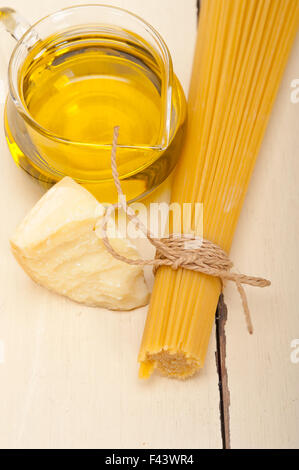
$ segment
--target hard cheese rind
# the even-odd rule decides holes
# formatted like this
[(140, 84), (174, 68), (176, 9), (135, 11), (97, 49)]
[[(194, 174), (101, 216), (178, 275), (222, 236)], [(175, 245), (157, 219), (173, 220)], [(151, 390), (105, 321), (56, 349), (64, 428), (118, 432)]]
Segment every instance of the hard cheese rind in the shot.
[[(11, 245), (13, 253), (20, 264), (33, 280), (45, 287), (72, 300), (91, 306), (103, 307), (115, 310), (129, 310), (144, 305), (148, 302), (149, 293), (145, 283), (142, 268), (138, 266), (132, 266), (117, 260), (108, 253), (102, 241), (98, 235), (98, 228), (104, 214), (104, 207), (85, 189), (69, 177), (65, 177), (45, 194), (33, 208), (19, 226), (11, 239)], [(138, 253), (129, 241), (123, 238), (114, 238), (109, 241), (117, 251), (129, 258), (138, 258)]]

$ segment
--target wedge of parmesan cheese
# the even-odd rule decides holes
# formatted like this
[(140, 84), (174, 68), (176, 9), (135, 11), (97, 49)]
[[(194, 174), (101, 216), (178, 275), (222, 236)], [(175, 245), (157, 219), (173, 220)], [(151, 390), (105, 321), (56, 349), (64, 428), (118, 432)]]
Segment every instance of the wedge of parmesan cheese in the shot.
[[(10, 241), (13, 253), (19, 263), (32, 279), (41, 285), (57, 293), (65, 296), (77, 302), (92, 306), (104, 307), (115, 310), (129, 310), (144, 305), (148, 302), (149, 293), (144, 280), (143, 269), (138, 266), (132, 266), (117, 260), (107, 251), (99, 235), (99, 229), (104, 213), (104, 207), (85, 189), (69, 177), (65, 177), (48, 191), (38, 202), (28, 214), (19, 226)], [(112, 246), (121, 254), (129, 258), (138, 258), (137, 249), (126, 239), (116, 237), (110, 240)]]

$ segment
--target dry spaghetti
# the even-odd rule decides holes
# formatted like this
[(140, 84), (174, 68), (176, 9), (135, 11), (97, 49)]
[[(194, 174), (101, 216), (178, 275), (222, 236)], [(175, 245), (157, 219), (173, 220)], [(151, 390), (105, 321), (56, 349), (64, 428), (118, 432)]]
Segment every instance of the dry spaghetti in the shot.
[[(197, 40), (188, 101), (188, 120), (183, 151), (176, 170), (172, 188), (172, 201), (180, 204), (201, 202), (204, 207), (203, 220), (204, 238), (216, 244), (229, 253), (235, 230), (246, 192), (280, 82), (299, 24), (299, 0), (229, 0), (202, 0)], [(175, 270), (163, 265), (157, 272), (139, 355), (140, 377), (148, 378), (155, 368), (170, 377), (185, 378), (195, 373), (204, 363), (222, 284), (218, 278), (182, 268)], [(197, 234), (198, 224), (194, 215), (189, 232)]]

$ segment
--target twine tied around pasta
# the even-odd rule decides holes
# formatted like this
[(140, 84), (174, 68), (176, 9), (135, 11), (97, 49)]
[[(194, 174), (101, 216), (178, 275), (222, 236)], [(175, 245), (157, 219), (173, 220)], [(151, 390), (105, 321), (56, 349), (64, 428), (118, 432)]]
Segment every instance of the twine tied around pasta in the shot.
[[(265, 287), (271, 284), (269, 280), (259, 277), (255, 277), (230, 271), (233, 264), (226, 252), (220, 247), (209, 240), (203, 239), (186, 234), (179, 235), (173, 234), (166, 238), (155, 238), (136, 215), (134, 211), (127, 205), (121, 186), (116, 163), (116, 149), (119, 132), (119, 126), (115, 126), (114, 130), (111, 157), (111, 166), (114, 183), (121, 202), (107, 207), (103, 220), (102, 228), (103, 236), (103, 243), (110, 254), (115, 258), (130, 265), (137, 265), (141, 266), (152, 265), (155, 273), (160, 266), (168, 266), (175, 270), (182, 268), (202, 273), (210, 276), (217, 277), (223, 282), (228, 280), (235, 283), (241, 298), (243, 308), (246, 320), (248, 332), (253, 334), (253, 327), (251, 319), (246, 295), (243, 284), (259, 287)], [(150, 242), (156, 249), (156, 256), (153, 260), (127, 258), (114, 250), (109, 241), (107, 234), (107, 227), (108, 221), (111, 215), (117, 208), (122, 208), (125, 212), (130, 220), (135, 224), (136, 228), (142, 231)]]

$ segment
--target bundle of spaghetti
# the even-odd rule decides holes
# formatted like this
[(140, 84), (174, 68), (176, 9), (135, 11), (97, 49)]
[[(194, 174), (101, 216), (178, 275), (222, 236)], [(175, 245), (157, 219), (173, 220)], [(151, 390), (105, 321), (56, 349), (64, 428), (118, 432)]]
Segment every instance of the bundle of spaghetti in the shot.
[[(199, 221), (193, 213), (190, 230), (217, 244), (227, 252), (229, 252), (241, 208), (279, 85), (299, 23), (299, 0), (202, 0), (199, 25), (188, 102), (188, 121), (183, 151), (175, 173), (172, 189), (172, 201), (181, 204), (203, 202), (203, 234), (199, 232)], [(148, 378), (155, 368), (170, 377), (185, 378), (194, 374), (204, 363), (221, 287), (220, 279), (181, 268), (174, 270), (169, 267), (160, 267), (157, 273), (139, 355), (140, 369), (139, 374), (141, 378)]]

